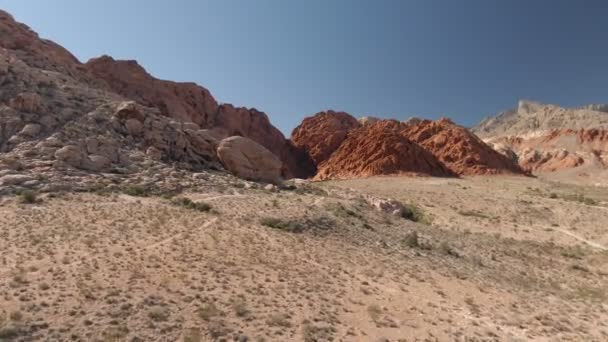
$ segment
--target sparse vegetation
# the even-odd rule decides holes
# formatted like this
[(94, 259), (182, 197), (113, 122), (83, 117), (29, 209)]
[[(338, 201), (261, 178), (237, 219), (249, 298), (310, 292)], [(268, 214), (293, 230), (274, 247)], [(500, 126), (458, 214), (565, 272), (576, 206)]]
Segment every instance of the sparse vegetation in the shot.
[(205, 303), (199, 308), (198, 313), (199, 317), (204, 320), (208, 321), (217, 316), (219, 316), (222, 314), (221, 312), (214, 303)]
[(403, 216), (403, 218), (419, 223), (426, 225), (430, 225), (432, 222), (431, 218), (419, 207), (413, 204), (404, 204), (405, 209)]
[(260, 220), (260, 224), (268, 227), (294, 233), (298, 233), (303, 232), (304, 228), (302, 224), (296, 221), (292, 220), (287, 220), (278, 218), (270, 217), (265, 217)]
[(235, 312), (235, 314), (239, 317), (245, 317), (249, 315), (250, 311), (247, 306), (246, 302), (242, 298), (238, 298), (233, 304), (233, 308)]
[(465, 210), (461, 211), (458, 211), (459, 214), (463, 216), (474, 217), (486, 219), (490, 219), (492, 218), (487, 215), (485, 215), (485, 214), (475, 210)]
[(599, 204), (600, 203), (596, 200), (592, 198), (586, 196), (581, 193), (575, 194), (561, 194), (561, 195), (552, 192), (547, 196), (551, 199), (561, 199), (567, 201), (578, 202), (587, 205), (594, 206)]
[(561, 251), (561, 255), (567, 258), (577, 259), (581, 259), (585, 256), (585, 252), (583, 248), (582, 247), (577, 245), (578, 246), (569, 247), (565, 248)]
[(167, 307), (163, 306), (155, 306), (150, 309), (148, 313), (149, 318), (155, 321), (159, 322), (163, 321), (167, 321), (170, 315), (170, 312)]
[(146, 187), (135, 185), (131, 185), (133, 186), (128, 186), (122, 189), (122, 192), (127, 195), (137, 197), (147, 197), (151, 194), (150, 193), (149, 189), (145, 188)]
[(26, 190), (21, 192), (19, 196), (20, 200), (21, 203), (28, 204), (34, 204), (39, 202), (40, 201), (37, 197), (36, 193), (30, 190)]
[(277, 327), (281, 327), (288, 328), (292, 326), (292, 324), (289, 319), (290, 319), (289, 315), (281, 313), (276, 313), (271, 315), (270, 315), (266, 322), (270, 326)]
[(180, 206), (188, 209), (195, 210), (201, 212), (209, 212), (212, 208), (213, 207), (209, 204), (204, 202), (195, 202), (190, 199), (185, 197), (180, 197), (182, 198), (174, 199), (172, 203), (178, 206)]
[(418, 233), (415, 231), (411, 231), (406, 234), (404, 239), (403, 240), (403, 244), (408, 247), (413, 248), (418, 248), (420, 245)]
[(379, 322), (383, 311), (382, 311), (381, 307), (376, 304), (375, 304), (368, 306), (367, 311), (371, 318), (374, 322)]

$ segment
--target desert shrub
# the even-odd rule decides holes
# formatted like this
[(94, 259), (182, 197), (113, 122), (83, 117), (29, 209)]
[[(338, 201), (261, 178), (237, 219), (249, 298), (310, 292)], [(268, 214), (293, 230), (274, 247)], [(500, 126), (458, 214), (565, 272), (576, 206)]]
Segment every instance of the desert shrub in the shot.
[(578, 259), (582, 259), (585, 255), (585, 251), (582, 247), (577, 245), (578, 246), (568, 247), (564, 248), (561, 252), (561, 255), (567, 258)]
[(198, 313), (200, 318), (206, 321), (208, 321), (212, 318), (221, 315), (221, 311), (216, 307), (214, 303), (205, 303), (199, 308)]
[(289, 315), (280, 313), (276, 313), (274, 314), (273, 314), (268, 318), (266, 322), (269, 326), (278, 327), (283, 327), (287, 328), (292, 326), (292, 324), (289, 319)]
[(597, 205), (599, 204), (597, 200), (591, 198), (579, 193), (580, 194), (571, 194), (561, 195), (561, 196), (554, 193), (549, 194), (549, 198), (554, 199), (561, 198), (562, 200), (578, 202), (583, 204), (592, 206)]
[(423, 210), (419, 207), (413, 204), (404, 204), (405, 209), (402, 215), (403, 218), (419, 223), (427, 225), (431, 225), (431, 220), (429, 216), (425, 214)]
[(269, 227), (276, 229), (282, 230), (295, 233), (299, 233), (303, 231), (304, 227), (299, 222), (292, 220), (286, 220), (278, 218), (269, 217), (265, 217), (260, 220), (260, 224)]
[(36, 193), (30, 190), (26, 190), (26, 191), (21, 192), (21, 194), (19, 195), (21, 203), (29, 204), (33, 204), (38, 202), (37, 196)]
[(246, 302), (242, 299), (238, 299), (237, 301), (233, 303), (233, 308), (235, 312), (235, 314), (239, 317), (245, 317), (249, 315), (250, 311), (247, 306)]
[(209, 204), (204, 202), (195, 202), (188, 198), (184, 197), (173, 200), (174, 204), (185, 208), (202, 212), (209, 212), (212, 208), (213, 207)]
[(368, 306), (367, 310), (370, 316), (374, 322), (376, 322), (380, 320), (382, 313), (382, 309), (377, 304), (373, 304), (373, 305)]
[(444, 254), (459, 258), (462, 256), (460, 252), (450, 244), (446, 241), (442, 241), (439, 246), (439, 250)]
[(416, 248), (420, 246), (419, 237), (417, 232), (415, 231), (411, 231), (406, 234), (402, 242), (406, 246), (412, 248)]
[(168, 320), (170, 314), (169, 310), (165, 307), (160, 306), (156, 306), (156, 307), (151, 308), (149, 312), (148, 313), (149, 318), (155, 321), (164, 321)]
[(122, 192), (125, 194), (136, 197), (147, 197), (149, 194), (149, 190), (141, 186), (133, 185), (134, 186), (129, 186), (122, 189)]

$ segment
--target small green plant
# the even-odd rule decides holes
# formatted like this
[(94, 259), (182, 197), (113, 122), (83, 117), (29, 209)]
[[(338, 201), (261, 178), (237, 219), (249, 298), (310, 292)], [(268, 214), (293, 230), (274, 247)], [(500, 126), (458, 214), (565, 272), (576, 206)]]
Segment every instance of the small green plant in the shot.
[(409, 220), (426, 225), (431, 225), (431, 219), (427, 216), (421, 208), (413, 204), (404, 204), (405, 209), (403, 213), (402, 217)]
[(28, 204), (33, 204), (39, 202), (36, 193), (30, 190), (28, 190), (21, 192), (20, 197), (20, 199), (21, 203)]
[(209, 204), (204, 202), (195, 202), (188, 198), (184, 197), (173, 200), (174, 204), (185, 208), (202, 212), (209, 212), (212, 208), (213, 207)]

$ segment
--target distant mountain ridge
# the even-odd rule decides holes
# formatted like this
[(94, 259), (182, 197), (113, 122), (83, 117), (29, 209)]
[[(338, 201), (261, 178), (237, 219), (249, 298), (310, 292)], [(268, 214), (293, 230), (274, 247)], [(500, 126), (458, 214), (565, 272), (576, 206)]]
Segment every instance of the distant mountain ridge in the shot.
[(524, 135), (553, 130), (568, 129), (580, 129), (597, 128), (608, 129), (608, 105), (604, 104), (593, 104), (576, 108), (563, 108), (555, 105), (542, 103), (526, 100), (520, 100), (517, 108), (500, 113), (493, 117), (486, 118), (471, 129), (475, 134), (483, 138), (487, 137), (507, 135)]
[(598, 179), (598, 183), (608, 183), (608, 104), (594, 104), (573, 108), (568, 108), (526, 100), (521, 100), (516, 109), (506, 111), (485, 119), (472, 128), (473, 132), (498, 151), (516, 160), (525, 170), (538, 174), (556, 173), (571, 179), (579, 177)]

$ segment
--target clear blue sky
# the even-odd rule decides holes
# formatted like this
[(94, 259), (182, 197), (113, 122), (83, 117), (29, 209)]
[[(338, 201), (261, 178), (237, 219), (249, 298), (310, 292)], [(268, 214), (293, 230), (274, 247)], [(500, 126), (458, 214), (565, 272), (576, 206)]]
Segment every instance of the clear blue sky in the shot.
[(431, 118), (447, 116), (464, 125), (472, 125), (483, 117), (516, 106), (517, 99), (524, 98), (570, 106), (608, 102), (608, 0), (495, 0), (388, 0), (384, 1), (332, 0), (171, 0), (107, 0), (101, 1), (67, 0), (0, 0), (0, 6), (41, 34), (63, 45), (83, 61), (103, 53), (122, 59), (137, 59), (149, 72), (160, 78), (183, 81), (194, 81), (208, 88), (219, 101), (257, 108), (268, 113), (273, 123), (288, 135), (302, 118), (324, 109), (344, 110), (356, 116), (372, 115), (402, 119), (414, 115)]

